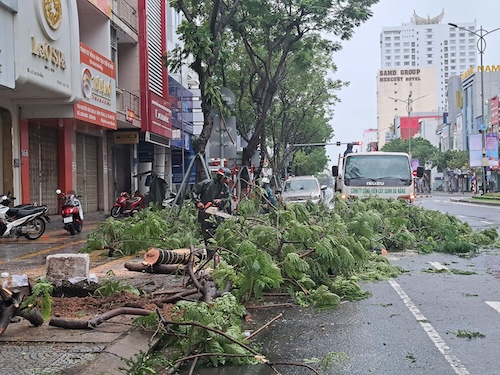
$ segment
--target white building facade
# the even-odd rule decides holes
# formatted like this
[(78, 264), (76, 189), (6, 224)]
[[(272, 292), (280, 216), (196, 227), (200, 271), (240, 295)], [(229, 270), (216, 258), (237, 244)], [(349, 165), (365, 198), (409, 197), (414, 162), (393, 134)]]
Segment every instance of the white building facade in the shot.
[[(449, 78), (461, 74), (477, 64), (477, 54), (476, 47), (477, 37), (471, 33), (454, 27), (442, 22), (444, 15), (444, 9), (441, 14), (435, 17), (422, 18), (415, 14), (409, 23), (404, 23), (400, 26), (384, 27), (380, 35), (381, 63), (381, 69), (377, 78), (377, 104), (379, 137), (380, 147), (385, 143), (385, 133), (383, 129), (389, 126), (396, 110), (401, 117), (408, 112), (407, 103), (410, 102), (412, 106), (411, 111), (432, 111), (439, 112), (446, 111), (448, 107), (447, 90)], [(474, 32), (476, 28), (476, 22), (457, 23), (457, 26)], [(410, 76), (416, 74), (404, 74), (403, 72), (419, 72), (419, 80), (405, 80)], [(396, 76), (402, 78), (389, 81), (391, 87), (387, 86), (388, 81), (379, 79), (384, 77), (389, 78)], [(392, 71), (399, 72), (386, 77), (383, 73)], [(390, 96), (399, 100), (390, 102), (385, 96)]]

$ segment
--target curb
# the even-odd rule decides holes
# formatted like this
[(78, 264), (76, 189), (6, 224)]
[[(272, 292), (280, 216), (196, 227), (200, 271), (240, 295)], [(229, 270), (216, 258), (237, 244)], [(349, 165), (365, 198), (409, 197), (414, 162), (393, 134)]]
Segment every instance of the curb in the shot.
[(155, 345), (155, 341), (151, 341), (152, 333), (136, 328), (131, 328), (107, 346), (104, 351), (98, 354), (96, 359), (78, 368), (76, 372), (69, 370), (67, 374), (76, 375), (101, 374), (104, 375), (123, 375), (124, 372), (118, 369), (127, 367), (125, 360), (131, 360), (136, 354), (149, 352), (151, 347)]

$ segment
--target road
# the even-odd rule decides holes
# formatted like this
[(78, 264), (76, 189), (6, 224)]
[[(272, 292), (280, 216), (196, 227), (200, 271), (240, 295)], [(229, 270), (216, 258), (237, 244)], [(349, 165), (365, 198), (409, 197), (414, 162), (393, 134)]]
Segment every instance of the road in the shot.
[[(320, 358), (331, 352), (336, 353), (337, 359), (328, 374), (345, 375), (427, 375), (431, 374), (450, 375), (500, 375), (500, 250), (483, 251), (478, 257), (466, 258), (437, 253), (422, 255), (412, 252), (392, 253), (388, 256), (392, 263), (400, 266), (407, 271), (396, 278), (386, 281), (364, 284), (363, 287), (371, 292), (371, 297), (362, 301), (343, 304), (333, 311), (313, 312), (298, 307), (252, 311), (254, 320), (262, 324), (283, 312), (283, 317), (258, 336), (258, 343), (273, 361), (298, 362)], [(452, 214), (476, 228), (497, 227), (500, 221), (500, 208), (450, 201), (458, 196), (438, 196), (418, 199), (415, 203), (423, 207)], [(206, 375), (228, 375), (238, 373), (242, 375), (269, 375), (275, 373), (263, 365), (234, 368), (206, 369), (194, 373)], [(283, 374), (312, 374), (301, 367), (279, 367)], [(450, 270), (469, 271), (469, 275), (451, 272), (441, 273), (434, 272), (443, 267)], [(461, 337), (460, 333), (481, 336), (469, 339)]]

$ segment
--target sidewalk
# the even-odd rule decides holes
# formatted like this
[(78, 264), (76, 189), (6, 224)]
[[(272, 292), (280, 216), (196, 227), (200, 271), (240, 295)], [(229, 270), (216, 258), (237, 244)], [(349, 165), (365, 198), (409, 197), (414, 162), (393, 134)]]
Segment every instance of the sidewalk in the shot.
[[(128, 368), (123, 359), (129, 359), (139, 352), (147, 352), (150, 346), (151, 334), (140, 329), (133, 327), (132, 321), (137, 316), (121, 315), (102, 323), (94, 329), (74, 330), (49, 326), (47, 321), (41, 327), (34, 327), (26, 320), (21, 318), (18, 323), (10, 323), (5, 332), (0, 338), (0, 375), (29, 375), (52, 374), (81, 375), (118, 375), (124, 373), (118, 368)], [(90, 272), (101, 276), (110, 269), (117, 274), (124, 274), (129, 271), (124, 268), (125, 259), (118, 260), (113, 258), (112, 262), (94, 267), (91, 266)], [(109, 215), (102, 212), (84, 214), (84, 235), (97, 227), (98, 223), (107, 219)], [(64, 231), (61, 217), (57, 215), (52, 215), (46, 229), (46, 235), (57, 234)], [(141, 273), (134, 273), (131, 277), (141, 277)]]

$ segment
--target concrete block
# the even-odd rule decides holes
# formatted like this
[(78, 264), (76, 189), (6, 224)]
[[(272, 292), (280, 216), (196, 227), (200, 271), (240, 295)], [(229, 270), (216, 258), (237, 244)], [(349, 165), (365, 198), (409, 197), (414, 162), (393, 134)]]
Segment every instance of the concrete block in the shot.
[(52, 255), (48, 255), (46, 259), (46, 278), (53, 281), (69, 280), (73, 278), (88, 278), (89, 274), (89, 266), (90, 262), (88, 254), (56, 254)]

